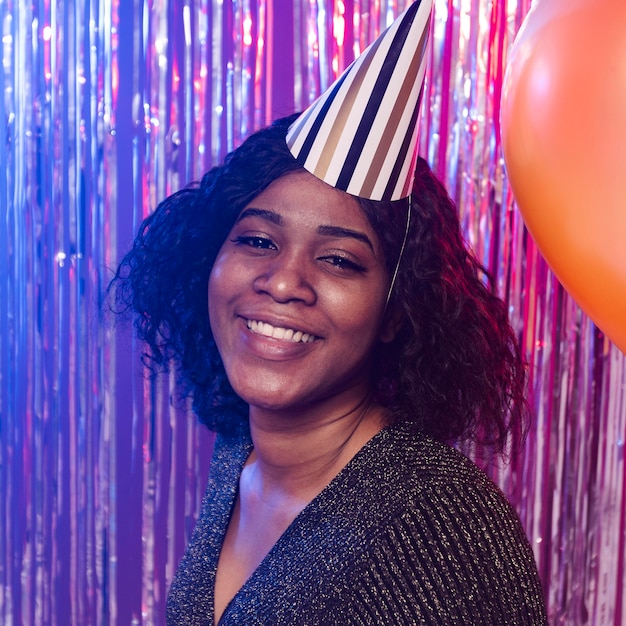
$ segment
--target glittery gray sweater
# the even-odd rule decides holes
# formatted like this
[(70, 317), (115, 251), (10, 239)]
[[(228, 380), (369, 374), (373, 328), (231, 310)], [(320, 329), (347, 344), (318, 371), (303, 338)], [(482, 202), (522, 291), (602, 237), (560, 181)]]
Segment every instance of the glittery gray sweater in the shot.
[[(286, 625), (306, 626), (444, 624), (525, 625), (546, 624), (545, 609), (533, 555), (516, 513), (496, 486), (478, 468), (454, 449), (413, 433), (407, 425), (395, 425), (378, 433), (297, 517), (223, 612), (219, 626)], [(213, 592), (219, 552), (236, 496), (241, 469), (253, 446), (248, 439), (217, 438), (205, 499), (200, 516), (169, 593), (167, 607), (167, 625), (214, 625)]]

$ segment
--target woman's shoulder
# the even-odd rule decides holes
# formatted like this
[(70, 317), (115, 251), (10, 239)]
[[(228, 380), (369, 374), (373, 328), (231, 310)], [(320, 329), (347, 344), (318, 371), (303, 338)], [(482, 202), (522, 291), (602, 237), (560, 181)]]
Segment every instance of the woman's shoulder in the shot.
[[(424, 597), (429, 605), (434, 602), (441, 608), (441, 615), (461, 615), (470, 623), (545, 624), (545, 612), (541, 588), (532, 550), (516, 512), (497, 485), (479, 468), (457, 450), (418, 433), (410, 427), (396, 426), (388, 429), (374, 448), (378, 448), (378, 474), (381, 479), (378, 502), (372, 494), (370, 507), (386, 511), (371, 529), (366, 570), (385, 571), (386, 586), (406, 585), (412, 589), (412, 595)], [(411, 572), (411, 581), (398, 579), (399, 572)]]
[(378, 449), (375, 454), (382, 464), (389, 464), (411, 486), (413, 480), (422, 487), (426, 484), (451, 483), (467, 485), (473, 484), (478, 488), (500, 491), (484, 471), (456, 448), (435, 439), (419, 430), (416, 425), (409, 422), (400, 422), (389, 426), (379, 433), (379, 441), (372, 440), (373, 447)]
[(356, 469), (362, 483), (363, 509), (384, 510), (377, 523), (379, 528), (375, 533), (395, 533), (401, 526), (423, 546), (464, 545), (475, 558), (498, 558), (515, 554), (529, 567), (535, 567), (532, 550), (517, 512), (500, 489), (487, 474), (458, 450), (420, 433), (410, 425), (399, 424), (386, 429), (379, 434), (379, 440), (371, 442), (371, 450), (364, 455), (363, 466)]
[[(480, 468), (457, 449), (419, 433), (410, 427), (400, 425), (389, 429), (389, 440), (380, 461), (388, 464), (386, 478), (391, 510), (395, 510), (398, 516), (415, 518), (425, 525), (430, 527), (439, 526), (438, 533), (442, 535), (453, 530), (460, 532), (479, 532), (483, 536), (490, 527), (507, 528), (507, 532), (522, 543), (527, 543), (517, 512), (497, 484)], [(511, 534), (513, 527), (517, 531)], [(392, 499), (398, 506), (393, 506)]]

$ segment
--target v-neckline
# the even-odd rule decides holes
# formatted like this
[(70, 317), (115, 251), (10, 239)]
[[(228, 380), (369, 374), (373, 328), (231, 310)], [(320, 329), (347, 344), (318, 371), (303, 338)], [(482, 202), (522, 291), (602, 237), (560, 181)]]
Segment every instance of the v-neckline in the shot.
[[(422, 450), (438, 444), (418, 436), (417, 427), (400, 423), (385, 427), (368, 441), (330, 482), (296, 517), (254, 571), (229, 602), (217, 623), (221, 626), (240, 624), (262, 624), (270, 614), (280, 623), (293, 623), (293, 618), (320, 601), (323, 593), (341, 588), (347, 575), (343, 565), (356, 563), (367, 552), (379, 529), (389, 518), (399, 514), (406, 506), (407, 494), (416, 488), (415, 464), (421, 465)], [(219, 555), (235, 501), (241, 471), (253, 447), (249, 435), (241, 434), (232, 438), (219, 435), (216, 442), (201, 513), (168, 595), (168, 619), (173, 623), (186, 623), (207, 626), (215, 625), (214, 587)], [(398, 482), (397, 467), (412, 467), (410, 483)], [(430, 475), (432, 452), (423, 457), (428, 461), (418, 472), (419, 476)]]
[(358, 460), (367, 448), (373, 445), (389, 427), (384, 427), (367, 441), (328, 483), (295, 517), (282, 533), (247, 579), (243, 583), (226, 605), (218, 621), (215, 620), (215, 584), (217, 577), (217, 570), (222, 547), (234, 510), (239, 492), (239, 483), (243, 469), (254, 448), (251, 439), (245, 441), (242, 449), (243, 453), (233, 468), (236, 472), (235, 489), (222, 517), (219, 530), (222, 540), (214, 555), (212, 576), (211, 601), (212, 612), (210, 625), (223, 626), (224, 622), (233, 606), (245, 592), (259, 574), (274, 559), (282, 544), (290, 538), (301, 524), (301, 520), (306, 518), (308, 514), (342, 478)]

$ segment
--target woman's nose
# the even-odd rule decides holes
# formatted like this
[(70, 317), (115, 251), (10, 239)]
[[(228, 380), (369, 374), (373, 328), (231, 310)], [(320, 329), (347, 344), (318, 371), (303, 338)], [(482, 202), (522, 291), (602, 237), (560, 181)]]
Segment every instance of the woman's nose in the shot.
[(293, 301), (300, 301), (308, 305), (314, 304), (316, 300), (316, 292), (310, 277), (310, 269), (300, 257), (295, 255), (280, 254), (268, 261), (267, 264), (254, 280), (254, 289), (259, 293), (268, 293), (276, 302), (285, 303)]

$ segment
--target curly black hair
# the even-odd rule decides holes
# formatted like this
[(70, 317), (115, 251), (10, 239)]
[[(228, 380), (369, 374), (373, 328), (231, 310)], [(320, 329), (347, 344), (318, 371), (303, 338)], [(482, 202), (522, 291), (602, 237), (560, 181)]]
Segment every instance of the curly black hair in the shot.
[[(488, 445), (495, 453), (505, 451), (509, 437), (518, 442), (528, 426), (529, 410), (525, 397), (527, 371), (502, 301), (494, 295), (489, 276), (468, 249), (462, 237), (456, 207), (425, 161), (419, 158), (410, 206), (410, 226), (388, 309), (399, 321), (399, 330), (393, 342), (378, 345), (372, 382), (376, 399), (389, 409), (390, 419), (416, 422), (421, 430), (446, 442), (473, 441)], [(254, 134), (226, 157), (223, 164), (210, 170), (201, 180), (166, 198), (142, 224), (132, 249), (126, 254), (109, 286), (108, 293), (114, 293), (114, 311), (131, 313), (139, 335), (147, 347), (143, 360), (154, 373), (175, 366), (183, 394), (192, 394), (194, 410), (201, 422), (213, 430), (231, 434), (246, 426), (248, 408), (229, 385), (209, 324), (207, 284), (216, 256), (241, 210), (275, 179), (301, 169), (286, 146), (285, 134), (296, 116), (289, 116)], [(381, 241), (390, 273), (395, 269), (405, 232), (408, 201), (380, 202), (360, 199), (361, 206)]]

